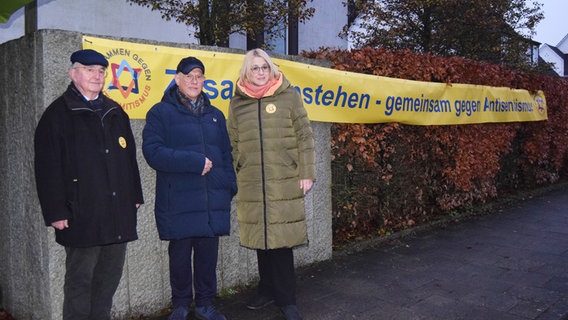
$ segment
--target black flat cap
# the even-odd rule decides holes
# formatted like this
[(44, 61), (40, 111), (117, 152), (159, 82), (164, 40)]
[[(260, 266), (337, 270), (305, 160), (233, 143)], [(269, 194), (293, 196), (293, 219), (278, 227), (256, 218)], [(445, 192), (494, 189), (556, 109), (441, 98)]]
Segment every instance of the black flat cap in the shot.
[(73, 63), (77, 62), (83, 65), (98, 65), (102, 66), (106, 68), (108, 66), (108, 62), (106, 58), (100, 53), (94, 50), (90, 49), (83, 49), (85, 50), (80, 50), (73, 53), (70, 58), (71, 62)]
[(179, 63), (177, 67), (176, 72), (180, 72), (184, 74), (187, 74), (193, 70), (193, 69), (197, 68), (201, 69), (202, 72), (205, 73), (205, 68), (202, 62), (198, 59), (194, 57), (187, 57), (182, 59)]

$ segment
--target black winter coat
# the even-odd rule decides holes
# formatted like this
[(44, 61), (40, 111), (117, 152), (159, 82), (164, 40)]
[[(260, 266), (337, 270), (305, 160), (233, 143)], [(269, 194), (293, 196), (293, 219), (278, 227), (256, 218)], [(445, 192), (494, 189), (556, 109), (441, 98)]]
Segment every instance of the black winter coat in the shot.
[(88, 247), (137, 240), (137, 203), (143, 203), (142, 189), (136, 155), (136, 147), (128, 116), (117, 103), (100, 93), (104, 109), (100, 116), (94, 112), (72, 84), (63, 95), (58, 98), (46, 109), (39, 122), (35, 132), (35, 170), (37, 190), (45, 223), (50, 226), (52, 222), (68, 219), (69, 228), (55, 231), (57, 243), (70, 247)]

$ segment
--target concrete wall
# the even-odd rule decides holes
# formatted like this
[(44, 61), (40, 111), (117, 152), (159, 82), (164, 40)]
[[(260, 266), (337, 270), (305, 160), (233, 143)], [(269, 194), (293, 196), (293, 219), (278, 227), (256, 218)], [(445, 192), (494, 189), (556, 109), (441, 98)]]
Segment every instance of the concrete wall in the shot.
[[(62, 292), (65, 254), (63, 248), (55, 243), (53, 229), (44, 226), (36, 194), (33, 169), (33, 134), (37, 123), (44, 109), (65, 90), (70, 81), (68, 77), (69, 57), (72, 52), (81, 48), (81, 33), (56, 30), (41, 30), (35, 33), (0, 45), (0, 57), (2, 64), (0, 94), (0, 149), (0, 169), (2, 176), (0, 183), (0, 218), (0, 305), (7, 309), (17, 320), (38, 319), (60, 319), (63, 299)], [(154, 172), (145, 162), (139, 149), (138, 155), (146, 203), (139, 210), (139, 240), (129, 244), (127, 260), (122, 280), (115, 297), (113, 312), (115, 318), (150, 313), (167, 306), (170, 301), (167, 248), (167, 243), (158, 239), (153, 215), (154, 193)], [(296, 262), (298, 266), (329, 259), (332, 253), (330, 152), (329, 148), (330, 124), (313, 122), (318, 158), (318, 177), (314, 188), (306, 197), (310, 245), (295, 250)], [(239, 247), (236, 217), (233, 209), (231, 236), (222, 238), (219, 257), (218, 278), (220, 290), (247, 283), (257, 278), (255, 251)], [(132, 126), (140, 149), (144, 120), (132, 120)], [(188, 47), (184, 45), (151, 41), (129, 41), (171, 46)], [(218, 51), (222, 48), (207, 48), (192, 46), (196, 48)]]

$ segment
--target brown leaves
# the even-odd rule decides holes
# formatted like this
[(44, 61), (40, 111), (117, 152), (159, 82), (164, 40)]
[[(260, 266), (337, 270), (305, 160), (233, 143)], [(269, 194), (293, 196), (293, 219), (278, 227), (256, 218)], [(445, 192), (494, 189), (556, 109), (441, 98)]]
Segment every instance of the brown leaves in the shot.
[(0, 320), (14, 320), (16, 319), (12, 317), (10, 313), (7, 312), (7, 311), (2, 308), (0, 308)]
[(545, 90), (549, 121), (514, 123), (501, 123), (455, 126), (411, 126), (395, 123), (373, 124), (333, 124), (331, 145), (333, 177), (332, 185), (334, 243), (338, 245), (352, 240), (388, 234), (449, 215), (492, 200), (502, 193), (521, 188), (531, 189), (538, 185), (554, 183), (567, 173), (568, 155), (568, 80), (554, 77), (539, 76), (522, 73), (504, 67), (455, 57), (448, 58), (417, 54), (410, 51), (391, 51), (382, 49), (364, 48), (360, 50), (345, 51), (321, 49), (317, 52), (305, 53), (307, 57), (328, 59), (336, 69), (398, 78), (449, 83), (464, 83), (526, 89), (532, 92)]

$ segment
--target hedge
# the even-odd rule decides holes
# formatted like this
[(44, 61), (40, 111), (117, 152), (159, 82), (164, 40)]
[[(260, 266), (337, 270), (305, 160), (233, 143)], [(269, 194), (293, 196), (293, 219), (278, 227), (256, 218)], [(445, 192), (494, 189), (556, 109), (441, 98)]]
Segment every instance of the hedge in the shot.
[(437, 126), (414, 126), (397, 123), (367, 124), (332, 124), (332, 196), (334, 244), (341, 245), (354, 240), (381, 236), (453, 215), (491, 201), (501, 196), (557, 183), (567, 175), (568, 125), (568, 80), (557, 77), (525, 73), (502, 66), (455, 57), (450, 58), (412, 52), (369, 48), (351, 51), (327, 49), (303, 53), (305, 57), (330, 60), (333, 69), (411, 80), (509, 87), (534, 91), (543, 89), (547, 102), (548, 120), (536, 122), (501, 123)]

